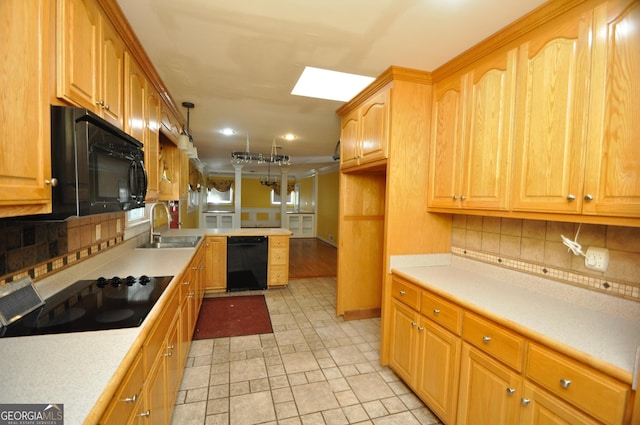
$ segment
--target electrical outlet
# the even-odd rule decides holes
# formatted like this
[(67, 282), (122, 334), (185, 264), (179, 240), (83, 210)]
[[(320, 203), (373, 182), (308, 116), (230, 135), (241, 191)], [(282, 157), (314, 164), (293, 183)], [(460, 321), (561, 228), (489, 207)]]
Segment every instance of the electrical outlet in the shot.
[(608, 249), (604, 248), (594, 247), (589, 247), (586, 252), (585, 259), (585, 267), (589, 269), (603, 272), (607, 270), (609, 262), (609, 253)]

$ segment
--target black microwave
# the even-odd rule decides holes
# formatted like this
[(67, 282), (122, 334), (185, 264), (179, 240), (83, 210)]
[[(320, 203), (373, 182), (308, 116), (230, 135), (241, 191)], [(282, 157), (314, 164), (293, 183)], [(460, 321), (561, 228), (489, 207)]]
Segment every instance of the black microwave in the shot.
[(144, 207), (147, 188), (147, 176), (144, 165), (144, 155), (142, 143), (87, 109), (72, 107), (51, 105), (51, 139), (52, 177), (58, 181), (52, 188), (52, 218), (63, 219), (72, 216), (84, 216), (109, 212), (124, 211)]

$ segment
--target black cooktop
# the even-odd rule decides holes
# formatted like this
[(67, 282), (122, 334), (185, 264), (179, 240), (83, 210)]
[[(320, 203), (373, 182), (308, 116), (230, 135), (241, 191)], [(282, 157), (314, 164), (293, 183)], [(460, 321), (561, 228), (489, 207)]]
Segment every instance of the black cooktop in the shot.
[(46, 300), (45, 305), (6, 327), (0, 327), (0, 337), (7, 337), (67, 333), (137, 327), (142, 323), (174, 276), (151, 277), (144, 275), (139, 277), (134, 276), (106, 278), (102, 277), (95, 280), (84, 280), (78, 281)]

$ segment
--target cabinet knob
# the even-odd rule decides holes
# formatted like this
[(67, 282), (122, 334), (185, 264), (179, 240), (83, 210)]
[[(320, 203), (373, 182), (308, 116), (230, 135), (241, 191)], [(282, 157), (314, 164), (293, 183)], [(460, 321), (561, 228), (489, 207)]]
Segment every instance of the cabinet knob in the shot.
[(516, 392), (515, 388), (508, 387), (506, 390), (506, 391), (508, 395), (512, 395)]
[(110, 110), (110, 106), (108, 104), (104, 106), (104, 109), (109, 110)]
[(568, 194), (566, 198), (570, 202), (575, 200), (576, 198), (577, 197), (573, 194)]
[(404, 290), (400, 290), (399, 293), (402, 297), (403, 296), (406, 294), (406, 291)]
[(528, 406), (530, 404), (531, 400), (527, 398), (522, 398), (521, 400), (521, 404), (524, 406)]
[(51, 179), (47, 179), (45, 180), (45, 184), (50, 185), (53, 187), (56, 187), (58, 185), (58, 181), (57, 178), (53, 178)]
[(104, 100), (98, 100), (100, 101), (96, 101), (96, 104), (102, 107), (104, 107)]
[(418, 328), (419, 333), (420, 332), (424, 331), (425, 328), (421, 326), (419, 327)]
[(468, 198), (464, 195), (463, 195), (460, 197), (461, 201), (464, 201)]
[(457, 195), (453, 195), (452, 198), (455, 202), (458, 198), (458, 196)]
[(124, 402), (131, 403), (135, 403), (137, 400), (138, 396), (137, 394), (133, 394), (131, 397), (127, 397), (123, 399)]
[(590, 194), (586, 194), (583, 199), (588, 202), (588, 201), (592, 201), (594, 199), (592, 195)]
[(413, 327), (417, 326), (417, 323), (415, 322), (411, 322), (411, 326)]
[(170, 351), (171, 350), (175, 349), (175, 345), (172, 344), (167, 347)]
[(484, 343), (488, 343), (493, 339), (489, 336), (483, 336), (482, 340), (483, 340)]
[(146, 410), (148, 411), (139, 414), (136, 416), (143, 417), (149, 417), (150, 415), (150, 410)]
[(570, 384), (571, 386), (572, 381), (568, 379), (564, 379), (564, 378), (560, 380), (560, 383), (563, 388), (569, 388)]
[(434, 309), (433, 311), (434, 315), (438, 315), (440, 312), (440, 310), (438, 309)]
[(190, 281), (185, 281), (181, 283), (184, 285), (190, 285)]
[(163, 354), (163, 356), (168, 357), (172, 357), (172, 352), (170, 351), (168, 352)]

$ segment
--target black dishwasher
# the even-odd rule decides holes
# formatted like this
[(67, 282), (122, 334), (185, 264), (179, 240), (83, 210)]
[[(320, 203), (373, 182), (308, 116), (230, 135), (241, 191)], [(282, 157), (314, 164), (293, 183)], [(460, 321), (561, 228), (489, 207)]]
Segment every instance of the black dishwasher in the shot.
[(265, 236), (229, 236), (227, 239), (227, 292), (235, 291), (258, 290), (267, 289), (268, 238)]

